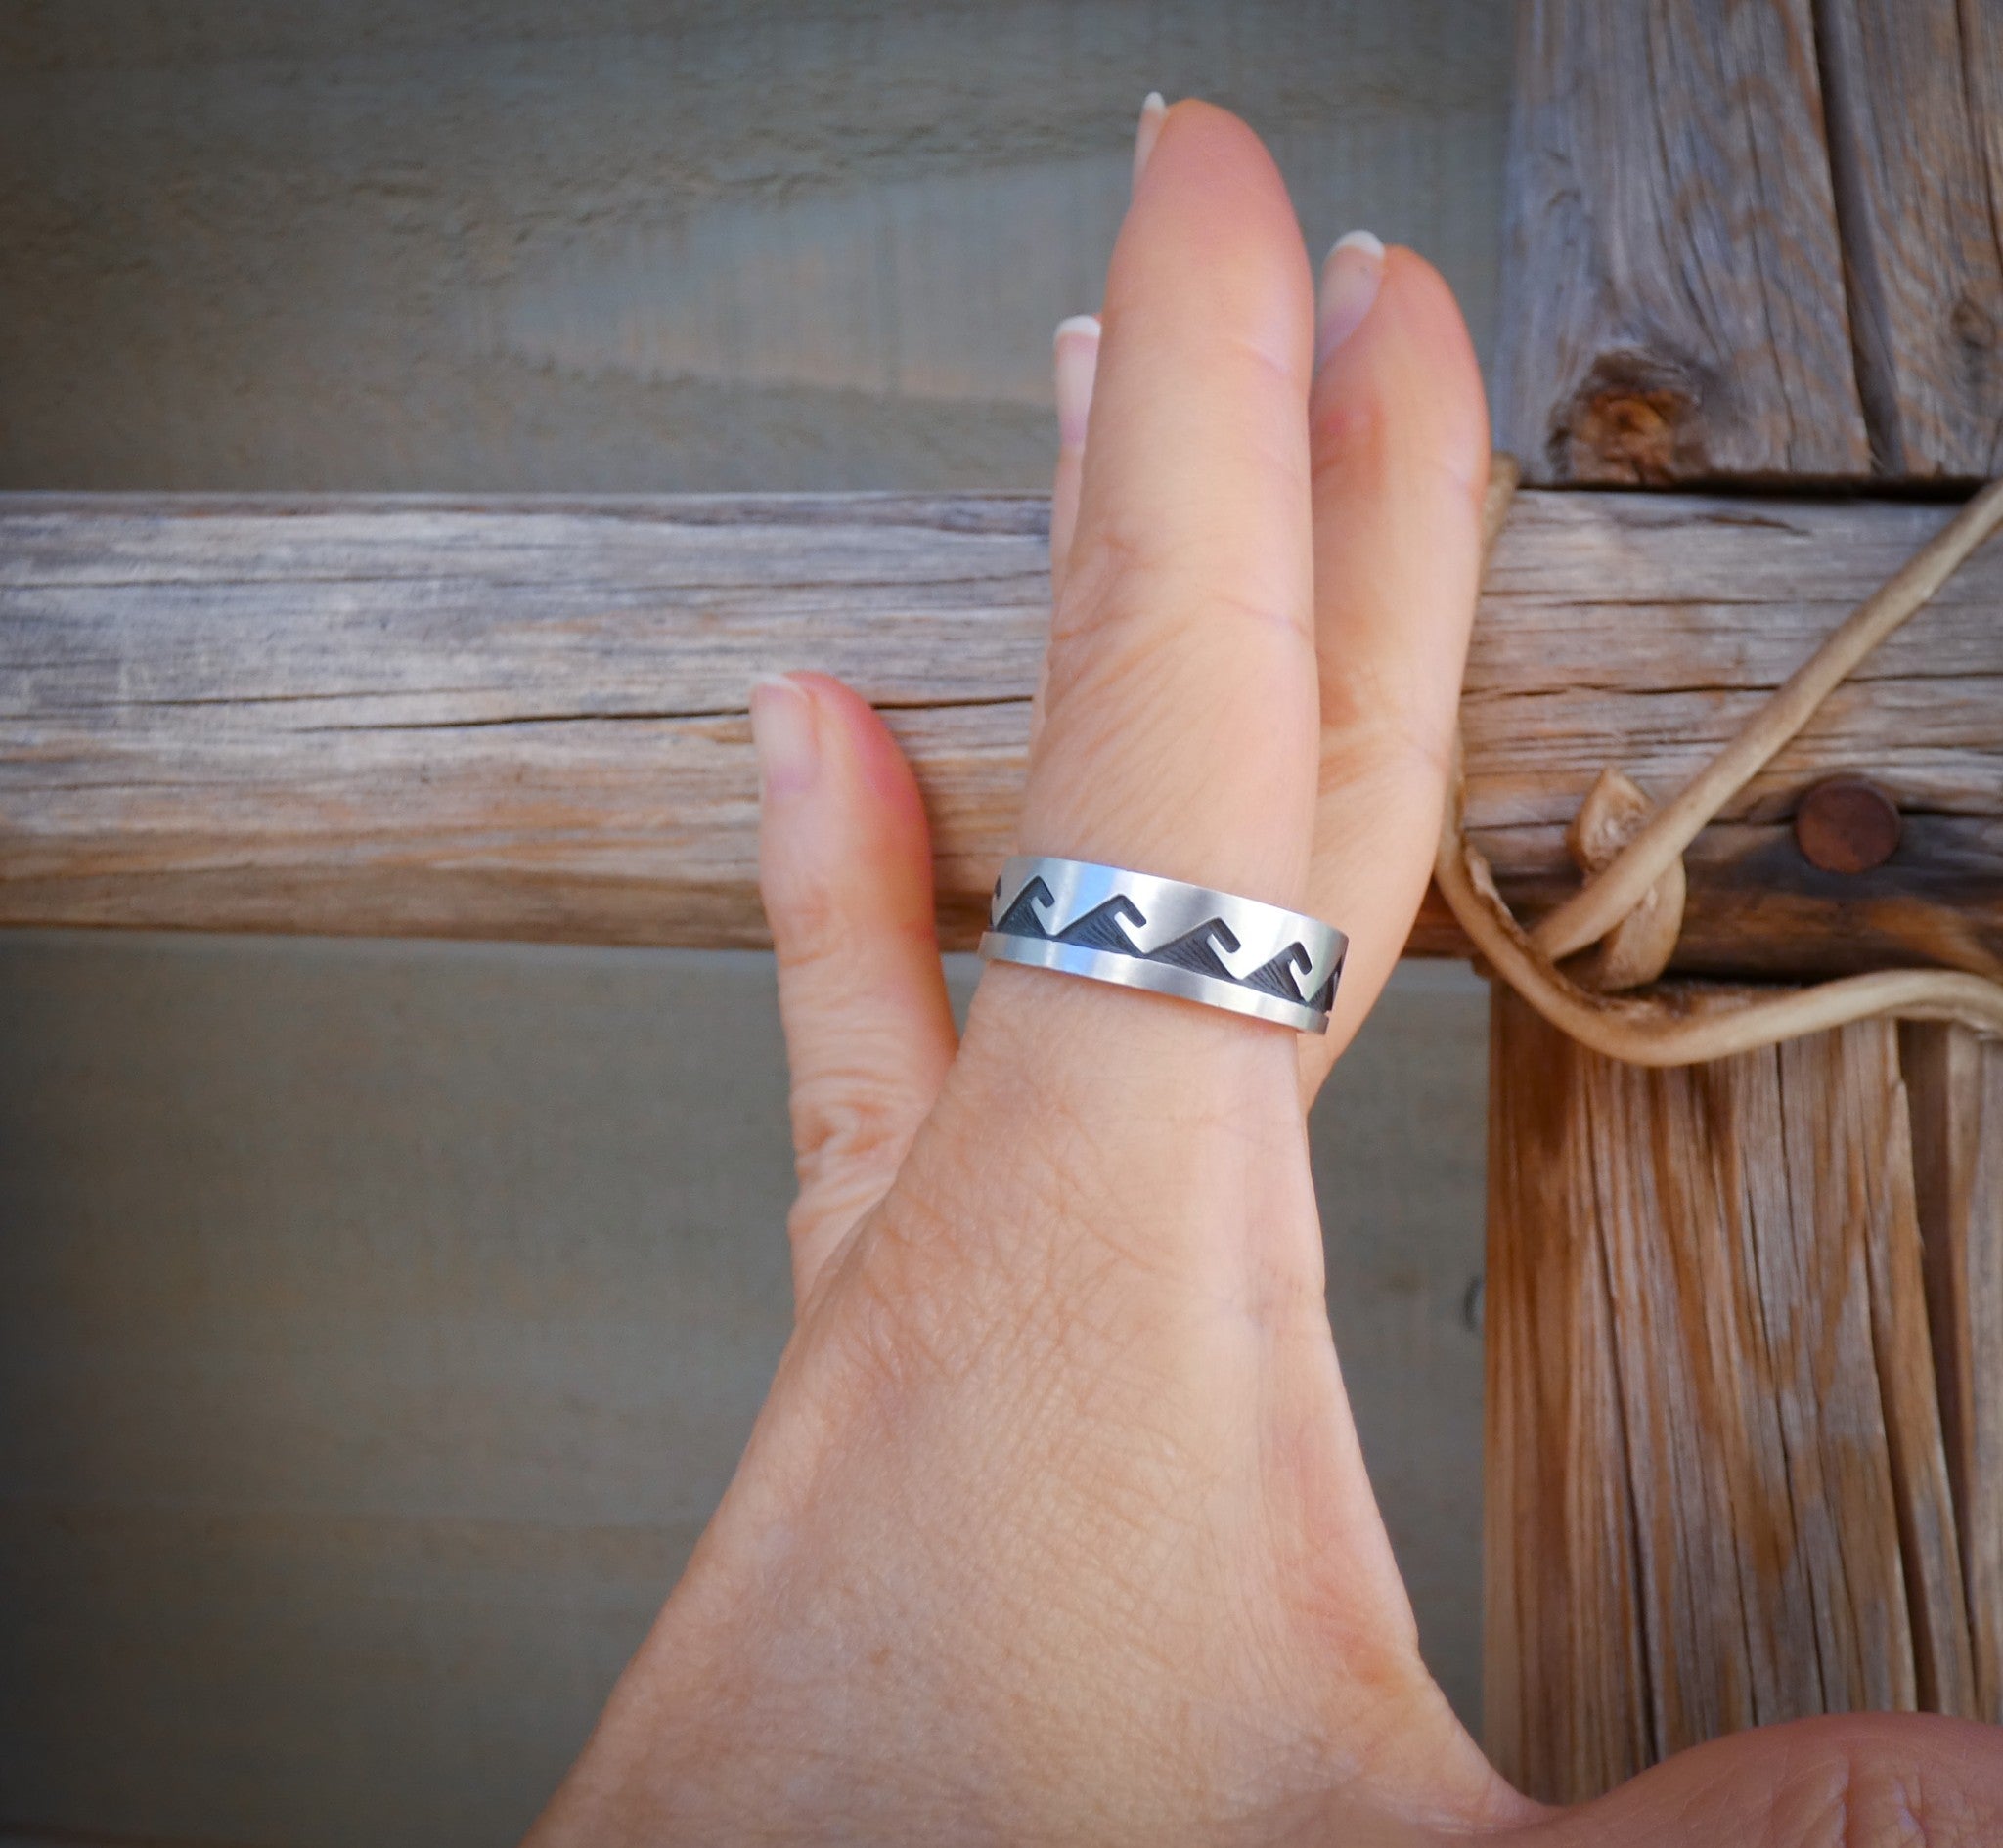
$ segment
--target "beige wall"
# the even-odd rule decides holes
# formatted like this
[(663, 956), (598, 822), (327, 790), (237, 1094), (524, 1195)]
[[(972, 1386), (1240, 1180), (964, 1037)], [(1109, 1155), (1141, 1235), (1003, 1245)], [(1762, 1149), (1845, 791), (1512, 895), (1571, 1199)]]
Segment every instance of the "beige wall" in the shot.
[[(250, 1847), (489, 1843), (517, 1830), (565, 1763), (725, 1482), (786, 1326), (782, 1065), (764, 959), (400, 945), (0, 936), (0, 1840), (65, 1832)], [(1335, 0), (1328, 4), (646, 5), (606, 0), (0, 0), (0, 486), (523, 489), (1040, 485), (1046, 463), (1049, 327), (1087, 305), (1123, 198), (1133, 111), (1150, 84), (1232, 103), (1271, 138), (1316, 248), (1358, 222), (1435, 255), (1487, 335), (1510, 29), (1502, 0)], [(1480, 1257), (1484, 1000), (1464, 973), (1409, 969), (1340, 1071), (1315, 1124), (1340, 1351), (1428, 1653), (1464, 1713), (1478, 1699), (1480, 1347), (1466, 1311)]]

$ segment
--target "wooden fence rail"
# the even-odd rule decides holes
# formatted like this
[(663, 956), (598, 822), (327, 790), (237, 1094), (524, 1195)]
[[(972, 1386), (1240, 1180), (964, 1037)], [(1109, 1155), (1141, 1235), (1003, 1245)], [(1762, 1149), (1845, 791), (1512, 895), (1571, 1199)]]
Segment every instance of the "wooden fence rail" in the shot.
[[(0, 923), (486, 937), (714, 946), (761, 943), (746, 688), (760, 671), (814, 666), (845, 677), (882, 707), (917, 765), (933, 813), (947, 941), (964, 946), (1011, 832), (1046, 606), (1043, 503), (1012, 496), (703, 497), (513, 501), (0, 496)], [(1574, 880), (1563, 833), (1596, 773), (1612, 762), (1658, 794), (1680, 782), (1845, 612), (1947, 516), (1936, 503), (1525, 492), (1490, 570), (1465, 683), (1471, 823), (1518, 908), (1534, 914)], [(1803, 975), (1912, 959), (2003, 974), (2003, 548), (1978, 557), (1692, 848), (1681, 971)], [(1797, 849), (1789, 820), (1803, 790), (1835, 771), (1870, 775), (1900, 804), (1904, 835), (1889, 863), (1858, 875), (1817, 871)], [(1443, 909), (1429, 904), (1410, 946), (1423, 954), (1464, 950)]]

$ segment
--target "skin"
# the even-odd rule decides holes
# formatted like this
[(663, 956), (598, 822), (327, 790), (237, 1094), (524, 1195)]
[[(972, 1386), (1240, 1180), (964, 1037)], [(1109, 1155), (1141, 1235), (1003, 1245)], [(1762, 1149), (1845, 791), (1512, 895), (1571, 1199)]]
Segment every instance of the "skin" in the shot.
[[(1131, 1842), (1931, 1844), (2003, 1840), (2003, 1760), (1989, 1729), (1906, 1715), (1828, 1719), (1740, 1736), (1682, 1755), (1582, 1810), (1550, 1812), (1512, 1791), (1459, 1726), (1418, 1655), (1414, 1623), (1365, 1474), (1330, 1335), (1304, 1111), (1384, 985), (1425, 887), (1474, 593), (1489, 441), (1477, 365), (1450, 292), (1419, 257), (1389, 251), (1362, 318), (1315, 367), (1315, 288), (1284, 188), (1258, 139), (1224, 111), (1184, 102), (1160, 122), (1106, 278), (1102, 336), (1072, 330), (1072, 397), (1053, 514), (1053, 624), (1019, 838), (1024, 849), (1137, 866), (1334, 918), (1354, 940), (1333, 1032), (1321, 1041), (1199, 1007), (1016, 967), (989, 968), (957, 1042), (935, 946), (925, 817), (908, 766), (867, 704), (830, 679), (797, 674), (753, 695), (764, 774), (763, 872), (792, 1071), (800, 1194), (790, 1219), (798, 1322), (735, 1480), (532, 1844)], [(1324, 279), (1323, 318), (1350, 319), (1372, 275), (1353, 253)]]

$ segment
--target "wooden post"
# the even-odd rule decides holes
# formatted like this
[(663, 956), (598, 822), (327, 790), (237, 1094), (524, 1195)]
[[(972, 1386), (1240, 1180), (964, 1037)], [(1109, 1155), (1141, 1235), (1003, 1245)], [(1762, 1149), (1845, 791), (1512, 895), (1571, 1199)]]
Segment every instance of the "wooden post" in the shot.
[(1982, 1042), (1963, 1028), (1914, 1023), (1901, 1030), (1901, 1052), (1911, 1110), (1919, 1221), (1925, 1256), (1927, 1296), (1948, 1473), (1959, 1521), (1961, 1559), (1971, 1623), (1976, 1710), (1981, 1718), (2003, 1722), (2003, 1046)]
[[(1590, 1796), (1677, 1748), (1755, 1723), (1862, 1707), (2001, 1717), (2003, 1605), (2003, 1054), (1958, 1030), (1865, 1024), (1699, 1069), (1643, 1073), (1584, 1052), (1504, 992), (1492, 1012), (1489, 1288), (1487, 1732), (1500, 1766), (1538, 1797)], [(1998, 124), (1923, 110), (1923, 94), (1951, 93), (1964, 112), (1997, 86), (1951, 69), (1953, 8), (1686, 0), (1631, 7), (1532, 0), (1522, 14), (1500, 402), (1533, 479), (1581, 483), (1978, 474), (1994, 467), (2003, 370), (1968, 360), (1968, 333), (1991, 293), (1989, 229), (1937, 268), (1904, 208), (1935, 185), (1977, 194), (1999, 146)], [(1932, 177), (1916, 165), (1935, 131), (1954, 143), (1952, 171)]]
[(1977, 1711), (1960, 1551), (1929, 1336), (1910, 1134), (1894, 1027), (1872, 1022), (1709, 1066), (1656, 1073), (1608, 1061), (1566, 1040), (1512, 994), (1498, 994), (1492, 1017), (1489, 1335), (1489, 1742), (1507, 1772), (1552, 1800), (1591, 1795), (1683, 1745), (1764, 1721), (1856, 1708)]

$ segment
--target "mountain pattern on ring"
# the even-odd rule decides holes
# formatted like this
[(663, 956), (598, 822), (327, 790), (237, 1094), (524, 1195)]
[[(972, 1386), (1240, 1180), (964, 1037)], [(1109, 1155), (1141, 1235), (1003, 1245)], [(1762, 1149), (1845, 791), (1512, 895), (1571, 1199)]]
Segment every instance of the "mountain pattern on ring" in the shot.
[[(1296, 973), (1306, 975), (1313, 961), (1305, 946), (1296, 941), (1243, 979), (1233, 975), (1218, 951), (1234, 952), (1241, 947), (1238, 938), (1222, 919), (1211, 919), (1147, 952), (1136, 946), (1125, 926), (1145, 927), (1146, 917), (1131, 899), (1119, 894), (1083, 914), (1057, 933), (1046, 930), (1038, 915), (1037, 905), (1053, 906), (1055, 898), (1042, 877), (1032, 877), (991, 928), (997, 933), (1088, 947), (1185, 969), (1297, 1003), (1305, 999), (1296, 985)], [(1340, 962), (1310, 1005), (1324, 1011), (1332, 1005)], [(994, 898), (999, 904), (1002, 891), (998, 882)]]

